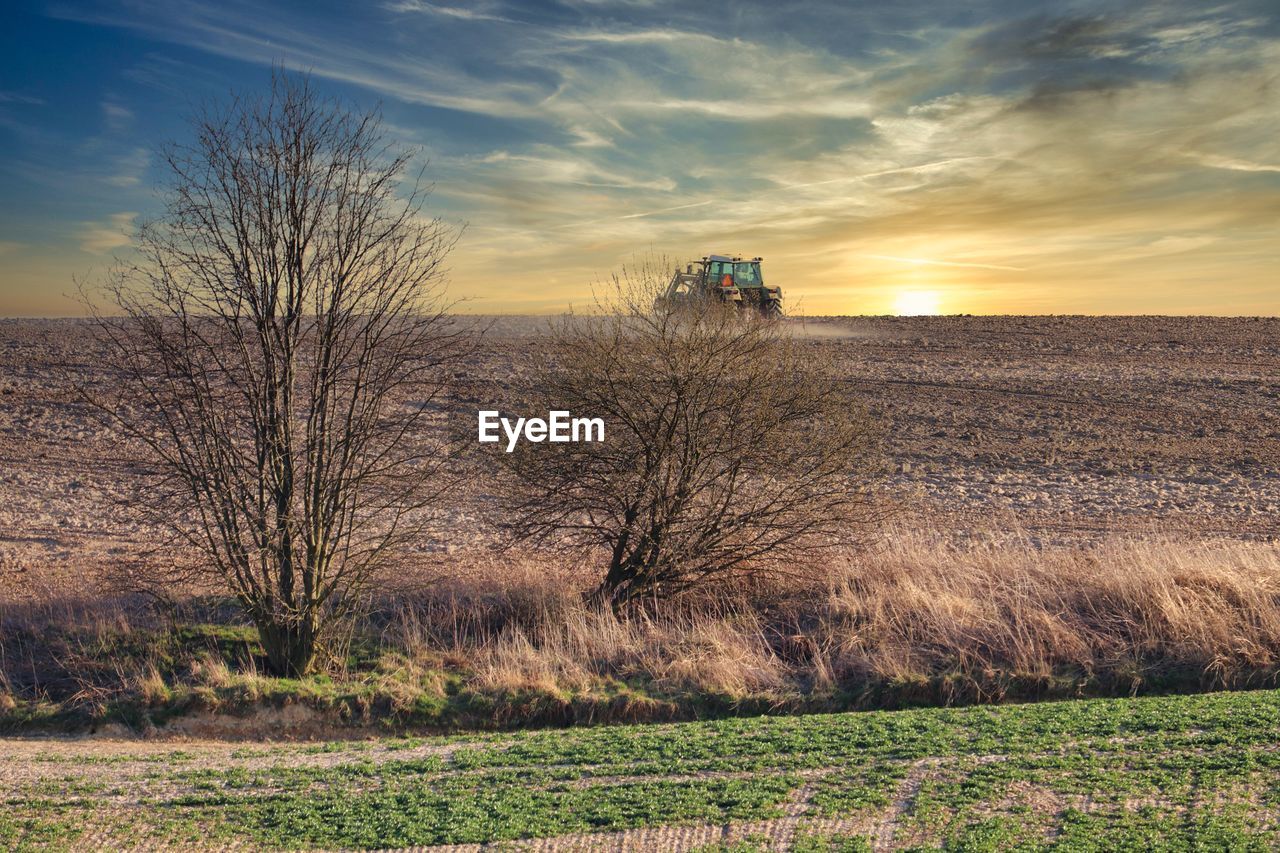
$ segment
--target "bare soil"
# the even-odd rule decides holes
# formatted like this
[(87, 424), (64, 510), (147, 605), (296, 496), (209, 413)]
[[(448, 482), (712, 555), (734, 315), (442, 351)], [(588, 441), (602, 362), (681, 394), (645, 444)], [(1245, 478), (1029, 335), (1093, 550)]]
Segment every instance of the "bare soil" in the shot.
[[(852, 395), (883, 416), (891, 495), (957, 532), (996, 525), (1063, 542), (1117, 532), (1160, 530), (1202, 535), (1253, 538), (1274, 536), (1280, 505), (1280, 318), (1063, 317), (846, 317), (790, 320), (796, 334), (838, 351)], [(37, 568), (80, 570), (141, 560), (159, 537), (130, 511), (135, 481), (116, 434), (100, 425), (75, 391), (77, 384), (103, 389), (111, 383), (85, 324), (70, 320), (0, 320), (0, 573), (22, 573)], [(462, 417), (491, 401), (502, 387), (525, 381), (522, 372), (535, 361), (546, 318), (503, 317), (464, 319), (485, 329), (484, 347), (461, 374), (452, 408)], [(437, 539), (422, 546), (428, 552), (484, 547), (496, 536), (485, 512), (484, 482), (476, 482), (440, 515)]]

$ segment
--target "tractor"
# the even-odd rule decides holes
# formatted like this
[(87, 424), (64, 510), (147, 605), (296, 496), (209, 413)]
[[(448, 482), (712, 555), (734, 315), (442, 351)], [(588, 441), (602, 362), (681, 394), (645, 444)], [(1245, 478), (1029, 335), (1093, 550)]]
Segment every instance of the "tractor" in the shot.
[(746, 258), (712, 254), (687, 265), (684, 272), (676, 271), (665, 292), (657, 298), (655, 308), (677, 307), (699, 300), (715, 299), (734, 306), (743, 311), (754, 311), (765, 317), (780, 317), (782, 313), (782, 293), (780, 287), (766, 285), (761, 274), (761, 258)]

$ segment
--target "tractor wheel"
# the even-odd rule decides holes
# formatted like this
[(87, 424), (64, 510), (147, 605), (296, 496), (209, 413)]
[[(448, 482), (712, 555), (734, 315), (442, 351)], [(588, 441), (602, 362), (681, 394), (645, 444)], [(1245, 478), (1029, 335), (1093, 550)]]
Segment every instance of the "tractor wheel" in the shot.
[(769, 300), (760, 305), (760, 312), (763, 317), (771, 319), (781, 318), (783, 315), (781, 303), (776, 300)]

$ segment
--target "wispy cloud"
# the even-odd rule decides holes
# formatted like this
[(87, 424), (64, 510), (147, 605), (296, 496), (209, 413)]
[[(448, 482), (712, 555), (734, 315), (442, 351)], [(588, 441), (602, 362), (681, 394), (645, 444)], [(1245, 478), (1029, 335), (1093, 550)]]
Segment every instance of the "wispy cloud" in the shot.
[(80, 231), (80, 246), (83, 251), (95, 254), (105, 254), (131, 245), (133, 224), (138, 215), (136, 212), (121, 212), (110, 215), (106, 221), (85, 223)]
[(472, 8), (434, 4), (417, 0), (397, 0), (385, 5), (388, 10), (398, 13), (416, 13), (433, 15), (466, 21), (480, 21), (510, 23), (516, 23), (513, 19), (501, 15), (489, 13)]
[(668, 44), (682, 42), (721, 46), (727, 53), (734, 50), (741, 52), (746, 50), (749, 46), (738, 40), (720, 38), (705, 33), (667, 29), (647, 29), (643, 30), (570, 30), (562, 33), (560, 37), (571, 42), (590, 42), (606, 44), (637, 44), (641, 45)]
[(112, 186), (119, 187), (132, 187), (139, 186), (142, 182), (142, 177), (150, 162), (150, 154), (148, 149), (137, 147), (113, 159), (111, 164), (112, 168), (105, 178), (106, 182)]
[(670, 212), (706, 206), (715, 203), (711, 200), (700, 201), (676, 205), (655, 210), (628, 214), (618, 217), (620, 219), (634, 219), (659, 215)]
[(42, 99), (37, 97), (10, 91), (0, 91), (0, 103), (26, 104), (29, 105), (40, 105), (46, 102)]
[(101, 105), (105, 123), (108, 129), (112, 131), (119, 131), (129, 126), (133, 121), (135, 116), (132, 110), (114, 100), (106, 100)]
[(1273, 165), (1251, 162), (1244, 160), (1214, 155), (1200, 155), (1196, 159), (1202, 164), (1213, 168), (1249, 172), (1273, 172), (1280, 173), (1280, 165)]
[(876, 254), (868, 254), (864, 257), (876, 259), (893, 261), (911, 265), (941, 266), (963, 268), (1016, 271), (1025, 271), (1026, 268), (1006, 265), (953, 261), (914, 257), (910, 258)]

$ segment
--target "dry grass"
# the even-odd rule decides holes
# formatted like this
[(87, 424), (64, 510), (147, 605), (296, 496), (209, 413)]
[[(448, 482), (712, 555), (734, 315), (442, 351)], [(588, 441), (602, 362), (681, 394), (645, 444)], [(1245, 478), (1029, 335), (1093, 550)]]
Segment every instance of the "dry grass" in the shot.
[(847, 557), (826, 567), (825, 580), (812, 586), (760, 587), (731, 596), (650, 611), (626, 622), (589, 610), (564, 576), (537, 580), (537, 565), (523, 564), (510, 570), (507, 599), (498, 592), (499, 577), (447, 589), (448, 608), (414, 607), (398, 612), (390, 633), (410, 654), (433, 652), (466, 662), (474, 684), (485, 689), (582, 690), (602, 678), (642, 681), (667, 694), (704, 693), (737, 699), (797, 696), (832, 690), (909, 693), (917, 685), (925, 701), (997, 701), (1013, 695), (1199, 687), (1234, 687), (1273, 682), (1280, 665), (1280, 549), (1275, 544), (1118, 539), (1087, 547), (1042, 549), (1017, 536), (966, 545), (899, 532), (875, 552)]
[[(683, 715), (711, 710), (882, 706), (1259, 686), (1276, 683), (1280, 667), (1280, 545), (1260, 542), (1117, 539), (1080, 547), (1041, 547), (1016, 534), (968, 544), (895, 531), (873, 552), (844, 557), (824, 567), (815, 581), (741, 589), (654, 606), (625, 620), (586, 607), (583, 595), (595, 582), (586, 566), (565, 565), (551, 557), (465, 559), (444, 567), (446, 574), (392, 597), (361, 626), (354, 654), (325, 677), (326, 688), (304, 687), (312, 698), (356, 691), (360, 714), (445, 713), (450, 696), (489, 697), (540, 696), (539, 713), (629, 691), (616, 716), (635, 719)], [(181, 618), (116, 602), (97, 607), (62, 604), (0, 608), (0, 715), (37, 696), (105, 706), (111, 698), (128, 697), (146, 708), (184, 700), (213, 710), (280, 694), (279, 682), (258, 674), (248, 641), (189, 643), (171, 642)], [(507, 707), (491, 721), (514, 723), (533, 710)]]
[(1280, 549), (1270, 543), (1113, 540), (1089, 547), (1041, 550), (1014, 539), (960, 547), (920, 538), (897, 537), (893, 547), (871, 559), (857, 559), (835, 573), (815, 634), (828, 642), (821, 653), (834, 678), (841, 680), (862, 676), (886, 680), (954, 674), (995, 691), (1013, 678), (1045, 684), (1065, 675), (1130, 683), (1134, 690), (1177, 674), (1195, 674), (1207, 686), (1240, 686), (1256, 679), (1274, 680), (1280, 653)]

